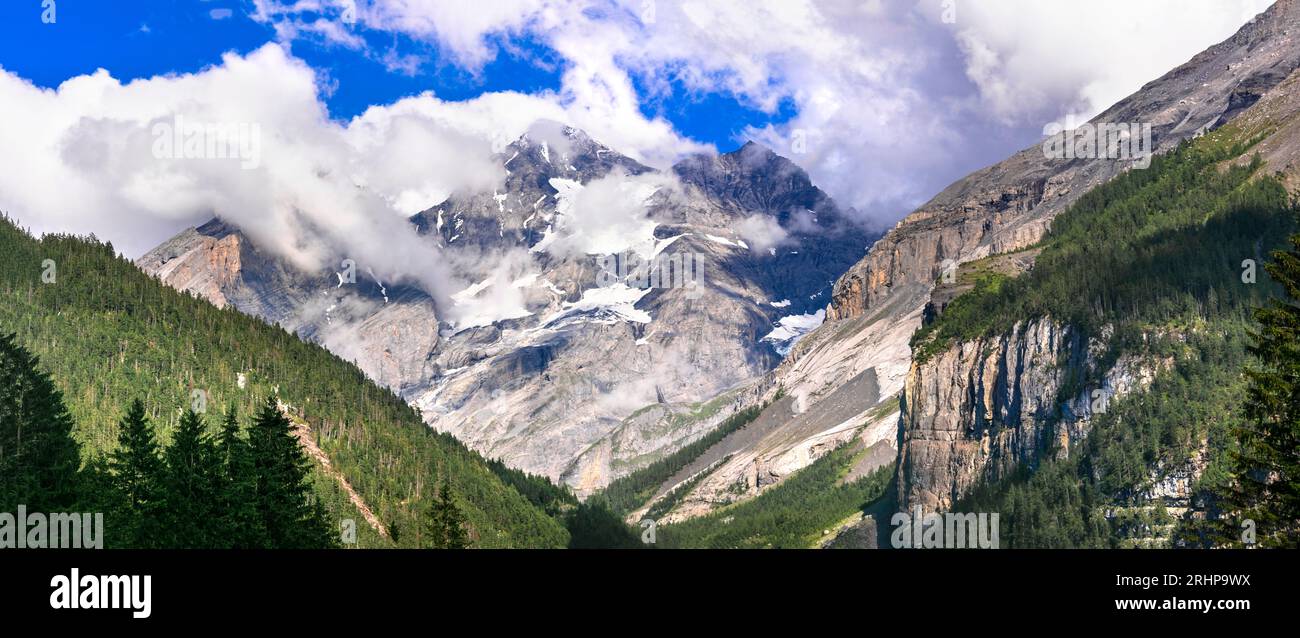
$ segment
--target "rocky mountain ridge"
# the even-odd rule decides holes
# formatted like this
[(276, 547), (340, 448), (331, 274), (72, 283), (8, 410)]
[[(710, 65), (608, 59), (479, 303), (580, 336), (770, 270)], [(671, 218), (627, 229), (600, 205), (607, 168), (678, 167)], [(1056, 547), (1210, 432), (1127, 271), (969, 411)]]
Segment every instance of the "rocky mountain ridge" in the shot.
[[(1085, 344), (1069, 343), (1070, 327), (1034, 323), (991, 343), (963, 344), (921, 365), (913, 364), (909, 339), (925, 320), (935, 287), (969, 262), (1016, 251), (1015, 271), (1031, 269), (1035, 252), (1021, 250), (1039, 242), (1057, 216), (1088, 191), (1135, 167), (1133, 158), (1054, 158), (1039, 144), (959, 180), (899, 222), (836, 282), (824, 323), (800, 341), (772, 374), (771, 386), (800, 399), (804, 411), (815, 409), (869, 370), (879, 381), (879, 398), (887, 402), (902, 399), (900, 412), (881, 409), (866, 395), (855, 400), (860, 415), (850, 435), (890, 441), (900, 456), (900, 501), (914, 500), (935, 507), (947, 507), (975, 481), (1032, 459), (1028, 452), (1043, 436), (1073, 442), (1086, 431), (1086, 410), (1052, 430), (1062, 406), (1054, 404), (1062, 373), (1057, 357)], [(1090, 124), (1150, 124), (1152, 153), (1166, 153), (1178, 145), (1237, 118), (1269, 118), (1269, 125), (1293, 130), (1294, 90), (1300, 54), (1295, 28), (1300, 22), (1300, 2), (1281, 0), (1229, 37), (1091, 119)], [(724, 465), (699, 478), (678, 511), (706, 511), (722, 501), (714, 497), (729, 492), (757, 493), (749, 475), (815, 440), (815, 434), (793, 444), (775, 436), (732, 455), (744, 461)], [(1104, 373), (1115, 396), (1144, 386), (1160, 363), (1129, 361)], [(1271, 167), (1281, 171), (1297, 165), (1296, 135), (1273, 135), (1258, 147)], [(976, 417), (1005, 419), (1009, 427), (990, 438)], [(812, 463), (806, 459), (780, 466), (786, 475)], [(840, 431), (840, 422), (820, 421), (820, 432)], [(897, 415), (892, 422), (877, 419), (882, 412)], [(997, 376), (1015, 370), (1019, 378)]]
[[(505, 147), (498, 156), (508, 175), (495, 192), (459, 193), (413, 217), (412, 223), (472, 284), (453, 296), (457, 308), (440, 308), (421, 290), (377, 281), (358, 263), (355, 284), (342, 285), (339, 273), (303, 274), (254, 246), (241, 233), (218, 220), (184, 232), (139, 260), (139, 266), (174, 286), (257, 315), (331, 348), (421, 409), (428, 424), (518, 468), (563, 480), (584, 494), (701, 436), (738, 407), (716, 397), (754, 383), (781, 361), (774, 344), (789, 344), (818, 320), (834, 278), (863, 253), (874, 239), (789, 161), (754, 143), (728, 154), (689, 157), (667, 172), (653, 171), (571, 128), (550, 125)], [(682, 260), (697, 269), (699, 287), (679, 286)], [(605, 217), (618, 232), (601, 235), (600, 216), (610, 206), (627, 217)], [(660, 258), (665, 281), (637, 277)]]

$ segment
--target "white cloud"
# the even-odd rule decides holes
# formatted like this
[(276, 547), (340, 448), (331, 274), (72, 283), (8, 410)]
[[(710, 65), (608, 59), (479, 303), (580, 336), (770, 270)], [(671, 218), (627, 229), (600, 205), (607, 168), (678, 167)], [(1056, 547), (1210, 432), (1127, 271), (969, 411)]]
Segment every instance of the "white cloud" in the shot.
[[(1181, 64), (1210, 45), (1226, 39), (1242, 25), (1272, 4), (1272, 0), (1159, 0), (1140, 2), (1125, 0), (1093, 0), (1085, 5), (1069, 0), (1040, 0), (1033, 2), (958, 2), (957, 20), (950, 27), (966, 56), (966, 73), (977, 86), (984, 105), (1006, 121), (1031, 121), (1039, 125), (1071, 114), (1088, 119), (1138, 89), (1142, 85)], [(927, 0), (932, 18), (938, 20), (940, 0)]]
[[(460, 288), (433, 245), (413, 232), (405, 217), (437, 203), (455, 190), (482, 191), (498, 187), (506, 173), (495, 153), (545, 120), (572, 122), (644, 151), (669, 157), (701, 147), (683, 141), (664, 125), (661, 137), (647, 136), (617, 120), (597, 121), (556, 94), (487, 93), (475, 99), (451, 102), (426, 94), (371, 108), (347, 124), (331, 121), (320, 95), (322, 81), (312, 69), (277, 45), (267, 45), (245, 56), (226, 54), (221, 64), (190, 74), (162, 76), (123, 84), (104, 71), (70, 79), (55, 89), (41, 89), (13, 74), (0, 69), (0, 119), (25, 124), (0, 130), (0, 207), (39, 232), (96, 233), (130, 256), (138, 256), (186, 226), (218, 215), (248, 233), (255, 243), (282, 256), (301, 269), (326, 273), (348, 257), (386, 281), (416, 283), (449, 308), (449, 295)], [(156, 128), (174, 125), (184, 123), (256, 130), (257, 159), (176, 159), (155, 156)], [(597, 184), (566, 222), (569, 248), (602, 245), (625, 229), (640, 235), (619, 198), (647, 188), (640, 178), (619, 186)], [(588, 222), (615, 224), (604, 230), (583, 230)], [(614, 127), (623, 127), (632, 137), (621, 136)]]
[[(644, 3), (640, 0), (481, 0), (471, 4), (425, 0), (255, 0), (254, 18), (273, 25), (286, 46), (306, 36), (353, 49), (365, 48), (359, 28), (385, 29), (433, 42), (466, 69), (479, 72), (510, 36), (527, 35), (547, 44), (565, 60), (560, 90), (534, 93), (494, 92), (454, 103), (429, 93), (374, 107), (349, 123), (332, 122), (321, 98), (330, 81), (275, 44), (192, 74), (162, 76), (123, 84), (104, 71), (70, 79), (54, 90), (43, 89), (0, 69), (0, 120), (22, 125), (0, 127), (0, 205), (38, 231), (96, 232), (134, 257), (179, 229), (219, 214), (306, 270), (330, 268), (345, 254), (389, 281), (414, 281), (444, 300), (456, 290), (435, 252), (411, 231), (403, 218), (459, 188), (486, 190), (505, 174), (492, 155), (544, 119), (572, 124), (631, 157), (659, 167), (706, 146), (685, 139), (664, 119), (644, 116), (644, 103), (678, 83), (690, 90), (728, 92), (756, 108), (771, 110), (790, 100), (798, 112), (790, 122), (743, 131), (797, 162), (836, 198), (889, 222), (961, 174), (1035, 142), (1044, 122), (1070, 112), (1093, 113), (1228, 34), (1265, 4), (1265, 0), (1197, 0), (1193, 10), (1174, 0), (1135, 4), (1112, 0), (1090, 4), (1086, 11), (1068, 2), (959, 2), (956, 24), (941, 23), (938, 0), (856, 3), (804, 0), (696, 0)], [(613, 252), (648, 233), (641, 198), (651, 179), (617, 176), (576, 193), (577, 207), (559, 224), (554, 251)], [(151, 155), (152, 127), (179, 115), (192, 122), (257, 123), (261, 134), (258, 169), (244, 170), (232, 160), (161, 160)], [(748, 228), (748, 245), (773, 247), (782, 240), (773, 228)], [(410, 72), (419, 62), (390, 50), (391, 66)]]
[[(462, 66), (476, 72), (495, 55), (503, 40), (525, 33), (549, 45), (567, 61), (558, 100), (578, 125), (614, 146), (660, 167), (686, 147), (666, 121), (642, 117), (640, 106), (677, 83), (690, 90), (727, 92), (756, 108), (773, 111), (785, 100), (793, 103), (798, 114), (788, 123), (742, 131), (802, 165), (819, 185), (844, 202), (889, 222), (960, 175), (1036, 142), (1044, 123), (1071, 113), (1092, 115), (1232, 32), (1268, 4), (1268, 0), (1160, 0), (1137, 3), (1109, 0), (1081, 5), (1073, 0), (995, 1), (957, 0), (955, 24), (942, 23), (942, 0), (845, 1), (839, 0), (576, 0), (486, 0), (470, 4), (427, 0), (366, 0), (358, 4), (358, 25), (397, 32), (435, 43)], [(257, 0), (268, 22), (290, 21), (304, 1)], [(354, 0), (318, 0), (312, 4), (339, 7)], [(634, 75), (651, 94), (639, 96), (632, 83)]]
[(524, 317), (532, 314), (527, 308), (524, 289), (536, 279), (537, 274), (529, 272), (534, 266), (527, 251), (517, 249), (487, 256), (460, 254), (457, 258), (474, 262), (466, 265), (471, 269), (491, 265), (491, 270), (486, 278), (456, 293), (453, 297), (454, 302), (455, 328), (460, 329), (489, 325), (498, 321)]
[(786, 242), (790, 234), (773, 218), (766, 215), (756, 215), (745, 218), (737, 224), (736, 230), (753, 252), (767, 254), (773, 249)]
[(546, 241), (545, 250), (555, 256), (572, 257), (591, 255), (611, 255), (631, 251), (647, 258), (652, 256), (655, 245), (654, 230), (657, 224), (647, 216), (647, 206), (651, 198), (661, 190), (678, 188), (676, 182), (667, 174), (651, 173), (632, 177), (617, 171), (594, 180), (579, 188), (574, 188), (563, 194), (563, 206), (557, 206), (557, 215), (551, 235)]
[(424, 210), (449, 196), (451, 187), (476, 191), (492, 190), (503, 182), (506, 170), (492, 157), (495, 150), (491, 139), (465, 132), (444, 118), (438, 118), (436, 107), (425, 112), (395, 113), (387, 109), (373, 109), (353, 122), (346, 131), (346, 137), (358, 156), (353, 159), (354, 181), (379, 193), (385, 193), (393, 208), (408, 216)]
[(518, 31), (547, 5), (541, 0), (475, 0), (471, 2), (450, 2), (443, 0), (392, 0), (384, 2), (370, 3), (361, 6), (358, 17), (373, 28), (407, 33), (413, 36), (441, 43), (453, 52), (467, 67), (479, 68), (495, 56), (495, 49), (489, 41), (489, 36)]
[[(95, 232), (133, 257), (152, 247), (184, 225), (201, 222), (215, 215), (236, 224), (260, 246), (278, 253), (303, 270), (327, 273), (346, 257), (385, 280), (414, 283), (443, 299), (451, 289), (433, 246), (414, 232), (397, 205), (414, 192), (437, 198), (459, 188), (476, 188), (505, 174), (493, 161), (491, 144), (433, 118), (376, 112), (348, 127), (330, 121), (317, 95), (314, 71), (271, 44), (245, 56), (226, 55), (222, 64), (197, 73), (121, 83), (104, 71), (71, 79), (54, 90), (41, 89), (7, 72), (0, 72), (0, 119), (24, 124), (0, 129), (0, 206), (37, 231)], [(157, 132), (173, 125), (179, 115), (185, 123), (242, 126), (257, 133), (260, 156), (253, 171), (240, 159), (175, 158), (155, 155)], [(403, 162), (425, 165), (433, 171), (403, 169)]]

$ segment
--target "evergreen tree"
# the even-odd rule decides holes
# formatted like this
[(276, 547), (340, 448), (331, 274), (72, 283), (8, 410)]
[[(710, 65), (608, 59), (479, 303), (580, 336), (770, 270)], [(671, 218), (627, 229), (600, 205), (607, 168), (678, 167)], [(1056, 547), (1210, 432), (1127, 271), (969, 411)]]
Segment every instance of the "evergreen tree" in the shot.
[(117, 449), (110, 455), (109, 466), (116, 487), (121, 493), (130, 510), (121, 516), (121, 520), (129, 525), (128, 542), (135, 547), (154, 547), (160, 544), (159, 514), (163, 504), (162, 480), (164, 467), (159, 455), (157, 442), (141, 401), (137, 398), (132, 403), (120, 424)]
[(240, 436), (236, 410), (232, 404), (226, 414), (216, 442), (216, 451), (221, 473), (218, 496), (220, 533), (224, 541), (220, 546), (234, 548), (255, 548), (265, 546), (264, 528), (257, 508), (257, 489), (251, 449), (247, 441)]
[(314, 504), (310, 486), (307, 480), (310, 463), (293, 432), (291, 421), (278, 409), (276, 398), (268, 399), (256, 418), (250, 433), (250, 446), (256, 489), (256, 507), (265, 530), (267, 546), (273, 548), (313, 548), (334, 546), (333, 535), (321, 508)]
[(164, 451), (164, 472), (162, 526), (166, 546), (180, 548), (206, 548), (221, 547), (223, 539), (219, 525), (222, 467), (217, 448), (206, 432), (202, 417), (188, 409), (182, 417), (177, 431), (170, 446)]
[(464, 549), (469, 547), (470, 542), (466, 531), (464, 518), (452, 495), (449, 481), (445, 476), (440, 487), (431, 504), (426, 521), (427, 546), (434, 549)]
[(641, 541), (639, 533), (614, 514), (601, 502), (580, 503), (569, 512), (566, 521), (570, 536), (569, 549), (634, 549), (646, 547)]
[(81, 473), (81, 486), (82, 498), (76, 511), (100, 513), (104, 513), (103, 546), (107, 548), (127, 547), (133, 544), (135, 531), (133, 527), (137, 519), (128, 501), (119, 489), (119, 485), (111, 468), (111, 458), (107, 455), (97, 455), (87, 461)]
[(1264, 267), (1285, 292), (1285, 299), (1275, 299), (1255, 313), (1260, 328), (1251, 334), (1250, 353), (1258, 359), (1258, 366), (1245, 370), (1249, 383), (1245, 408), (1246, 421), (1236, 432), (1239, 446), (1234, 455), (1236, 486), (1228, 500), (1241, 518), (1233, 523), (1254, 522), (1256, 539), (1261, 546), (1300, 547), (1300, 234), (1290, 237), (1291, 250), (1273, 252), (1273, 261)]
[[(95, 239), (52, 233), (36, 239), (0, 212), (0, 333), (17, 332), (16, 340), (41, 359), (39, 368), (56, 380), (69, 413), (75, 417), (76, 438), (83, 460), (105, 457), (117, 447), (119, 421), (133, 396), (161, 407), (188, 404), (190, 387), (204, 387), (215, 397), (237, 403), (246, 441), (251, 419), (274, 383), (284, 387), (284, 400), (303, 406), (322, 435), (347, 443), (329, 450), (332, 465), (384, 521), (406, 528), (406, 545), (411, 546), (427, 505), (409, 479), (436, 465), (445, 469), (462, 493), (473, 494), (477, 522), (487, 527), (483, 542), (493, 546), (562, 547), (568, 537), (561, 524), (485, 469), (484, 459), (450, 435), (424, 427), (416, 410), (392, 392), (371, 382), (359, 369), (315, 343), (229, 307), (218, 309), (202, 298), (169, 287)], [(17, 421), (0, 419), (0, 493), (18, 494), (13, 444), (18, 428), (5, 429)], [(127, 529), (111, 522), (113, 510), (97, 508), (97, 498), (114, 492), (88, 488), (79, 490), (87, 505), (58, 511), (104, 511), (109, 538)], [(349, 502), (328, 481), (312, 482), (319, 499), (332, 514), (349, 511)], [(58, 264), (59, 278), (54, 285), (42, 284), (40, 267), (47, 258)], [(363, 545), (390, 546), (379, 535), (362, 534)], [(16, 387), (0, 387), (0, 402)]]
[(66, 511), (72, 508), (78, 499), (79, 446), (72, 437), (73, 422), (63, 403), (62, 396), (46, 373), (40, 371), (38, 359), (16, 343), (12, 335), (0, 335), (0, 480), (0, 503), (5, 511), (13, 511), (19, 503), (34, 511)]

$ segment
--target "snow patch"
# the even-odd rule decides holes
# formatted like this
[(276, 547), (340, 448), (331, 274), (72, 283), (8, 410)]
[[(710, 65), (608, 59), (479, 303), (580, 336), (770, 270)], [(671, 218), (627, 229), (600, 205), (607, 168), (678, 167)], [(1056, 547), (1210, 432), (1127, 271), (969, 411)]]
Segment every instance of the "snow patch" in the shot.
[(703, 236), (710, 241), (727, 246), (740, 248), (748, 250), (749, 246), (742, 240), (733, 240), (723, 237), (705, 233)]
[(655, 242), (651, 257), (652, 259), (656, 257), (678, 240), (686, 234), (682, 234), (671, 237), (662, 239), (656, 239)]
[(786, 316), (778, 320), (776, 328), (759, 340), (763, 342), (771, 343), (780, 356), (786, 356), (797, 342), (804, 336), (822, 324), (825, 318), (825, 309), (819, 309), (816, 313)]
[[(469, 328), (490, 325), (499, 321), (531, 316), (533, 313), (523, 306), (515, 294), (485, 294), (495, 283), (493, 277), (467, 287), (451, 296), (460, 317), (455, 323), (455, 330), (460, 331)], [(527, 285), (528, 277), (526, 276), (511, 283), (510, 288), (517, 288)]]
[(562, 310), (543, 321), (543, 325), (549, 325), (560, 319), (574, 314), (589, 313), (613, 319), (642, 323), (650, 323), (652, 319), (648, 312), (636, 309), (635, 304), (651, 290), (632, 288), (621, 283), (610, 286), (590, 289), (583, 292), (582, 298), (575, 302), (565, 302)]

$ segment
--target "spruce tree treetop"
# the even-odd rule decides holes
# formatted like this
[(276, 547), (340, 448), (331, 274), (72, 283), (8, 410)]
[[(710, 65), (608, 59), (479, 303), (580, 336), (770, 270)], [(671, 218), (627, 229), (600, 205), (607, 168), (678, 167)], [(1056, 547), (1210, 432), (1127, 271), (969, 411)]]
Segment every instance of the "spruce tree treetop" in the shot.
[(164, 531), (168, 536), (167, 545), (171, 547), (198, 548), (219, 547), (221, 531), (218, 527), (220, 510), (219, 498), (222, 478), (222, 467), (217, 448), (207, 433), (202, 417), (190, 409), (183, 414), (171, 444), (164, 452), (165, 467), (163, 497), (165, 507), (161, 513), (164, 519)]
[(109, 456), (109, 469), (113, 476), (114, 484), (129, 504), (135, 521), (130, 537), (134, 546), (141, 547), (157, 546), (166, 541), (162, 537), (160, 511), (164, 505), (164, 469), (153, 429), (148, 419), (142, 402), (138, 398), (132, 402), (120, 424), (118, 439), (119, 447)]
[[(1260, 364), (1246, 370), (1249, 386), (1245, 407), (1246, 423), (1236, 431), (1239, 447), (1234, 455), (1236, 487), (1228, 500), (1237, 509), (1242, 533), (1253, 531), (1258, 544), (1267, 547), (1300, 547), (1300, 234), (1290, 237), (1291, 250), (1273, 252), (1273, 261), (1265, 266), (1266, 270), (1284, 289), (1286, 298), (1274, 300), (1255, 313), (1261, 327), (1251, 335), (1253, 341), (1250, 350)], [(1248, 535), (1243, 535), (1243, 542), (1248, 543)]]
[(0, 335), (0, 480), (0, 511), (12, 511), (17, 504), (24, 504), (35, 511), (65, 511), (72, 508), (78, 499), (78, 469), (80, 465), (80, 448), (72, 436), (73, 422), (63, 403), (62, 396), (46, 373), (41, 372), (38, 359), (16, 343), (12, 335)]
[(293, 423), (280, 409), (276, 397), (269, 397), (259, 412), (250, 431), (250, 448), (256, 487), (257, 508), (266, 533), (269, 546), (277, 548), (313, 548), (333, 545), (332, 528), (323, 517), (321, 508), (316, 506), (308, 479), (311, 463), (293, 432)]

